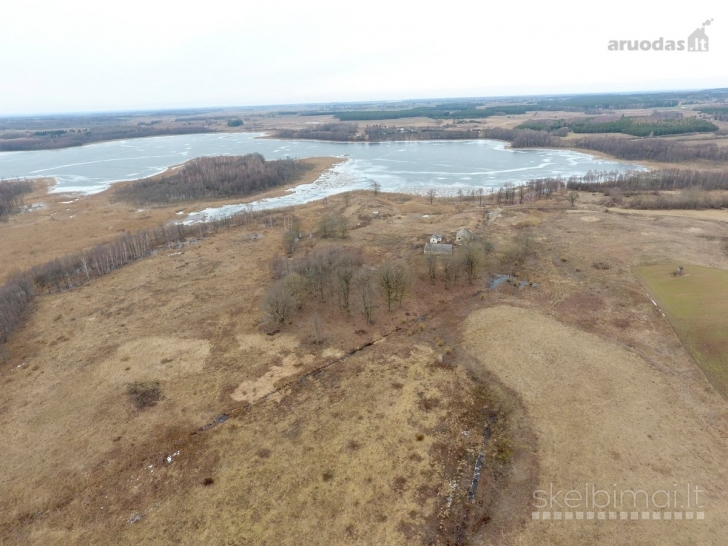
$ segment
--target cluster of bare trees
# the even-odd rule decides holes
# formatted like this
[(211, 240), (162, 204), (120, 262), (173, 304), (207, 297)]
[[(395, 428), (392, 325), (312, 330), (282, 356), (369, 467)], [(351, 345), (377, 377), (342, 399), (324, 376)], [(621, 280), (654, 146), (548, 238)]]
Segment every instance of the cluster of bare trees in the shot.
[(227, 197), (247, 195), (290, 182), (310, 168), (309, 164), (301, 160), (285, 159), (266, 161), (261, 154), (255, 153), (242, 156), (226, 156), (197, 158), (186, 163), (179, 169), (168, 174), (153, 178), (141, 180), (117, 189), (116, 195), (120, 198), (140, 204), (149, 203), (162, 203), (216, 197)]
[(719, 171), (680, 169), (664, 169), (649, 171), (607, 172), (590, 172), (582, 177), (570, 177), (567, 182), (567, 188), (582, 191), (603, 191), (609, 188), (618, 188), (626, 192), (643, 192), (676, 190), (690, 188), (699, 188), (705, 190), (723, 190), (728, 189), (728, 171)]
[(343, 310), (349, 313), (350, 307), (350, 296), (354, 274), (362, 265), (361, 250), (354, 248), (333, 245), (324, 247), (319, 247), (304, 257), (286, 260), (277, 258), (272, 261), (271, 266), (274, 277), (288, 287), (295, 297), (299, 299), (308, 293), (320, 301), (325, 302), (331, 299), (336, 299)]
[(30, 305), (35, 294), (35, 288), (29, 276), (22, 274), (16, 274), (7, 281), (0, 289), (0, 343), (4, 343), (8, 337), (22, 318)]
[(387, 262), (377, 269), (364, 266), (360, 249), (333, 245), (318, 248), (305, 257), (285, 260), (280, 258), (274, 259), (271, 265), (276, 282), (265, 298), (263, 306), (266, 313), (274, 322), (287, 323), (296, 310), (301, 308), (306, 297), (312, 297), (320, 302), (335, 304), (347, 317), (356, 311), (369, 322), (373, 322), (377, 292), (381, 295), (389, 311), (394, 303), (401, 305), (411, 283), (409, 271), (405, 264), (400, 262)]
[(161, 248), (177, 247), (186, 240), (207, 237), (220, 229), (249, 224), (258, 214), (254, 212), (248, 211), (214, 221), (187, 225), (181, 224), (169, 225), (132, 234), (124, 234), (112, 241), (98, 245), (90, 249), (59, 258), (17, 274), (10, 278), (0, 289), (0, 342), (4, 342), (17, 325), (29, 307), (34, 296), (44, 291), (60, 291), (73, 288), (117, 270), (127, 264), (154, 253)]
[(33, 191), (33, 183), (26, 180), (2, 180), (0, 183), (0, 221), (19, 209), (22, 203), (22, 196)]
[(456, 284), (461, 275), (465, 275), (470, 285), (477, 277), (480, 271), (493, 251), (494, 245), (488, 240), (474, 240), (463, 246), (459, 247), (454, 255), (425, 254), (424, 258), (429, 280), (434, 285), (439, 277), (442, 280), (445, 288), (449, 289)]
[(643, 195), (638, 195), (632, 198), (628, 205), (630, 208), (643, 209), (709, 209), (711, 208), (720, 209), (728, 208), (728, 197), (723, 195), (713, 196), (699, 188), (695, 187), (682, 190), (678, 195), (671, 195), (667, 196), (661, 195), (656, 198), (647, 197)]

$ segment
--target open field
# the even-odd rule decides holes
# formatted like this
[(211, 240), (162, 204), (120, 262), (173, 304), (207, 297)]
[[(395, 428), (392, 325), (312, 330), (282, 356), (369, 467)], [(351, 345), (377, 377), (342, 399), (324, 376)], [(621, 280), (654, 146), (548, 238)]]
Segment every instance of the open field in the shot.
[[(728, 225), (707, 212), (677, 216), (604, 212), (596, 197), (584, 193), (572, 209), (564, 194), (525, 205), (482, 209), (473, 202), (359, 192), (295, 208), (305, 237), (293, 253), (294, 260), (335, 245), (359, 250), (367, 268), (395, 259), (407, 264), (413, 282), (401, 306), (389, 311), (378, 296), (373, 325), (366, 322), (355, 305), (348, 316), (330, 295), (323, 303), (308, 295), (287, 324), (273, 325), (260, 308), (274, 280), (267, 265), (282, 251), (283, 225), (279, 222), (230, 229), (145, 258), (73, 290), (39, 296), (32, 313), (2, 349), (0, 361), (0, 432), (6, 438), (0, 482), (0, 539), (5, 544), (523, 544), (723, 544), (728, 531), (728, 477), (722, 464), (728, 455), (728, 404), (709, 382), (635, 277), (635, 268), (644, 264), (681, 263), (728, 270), (728, 256), (721, 247)], [(705, 521), (532, 521), (535, 489), (581, 487), (587, 482), (606, 487), (664, 489), (689, 482), (702, 488)], [(464, 276), (446, 290), (440, 269), (432, 286), (421, 252), (430, 233), (441, 232), (448, 241), (463, 226), (494, 246), (471, 285)], [(321, 239), (314, 233), (321, 218), (332, 212), (350, 219), (346, 240)], [(509, 271), (538, 286), (505, 284), (489, 291), (488, 276)], [(482, 453), (482, 475), (472, 500), (468, 500), (476, 462)], [(159, 389), (141, 406), (129, 387)], [(88, 218), (111, 205), (91, 196)], [(516, 263), (511, 258), (526, 239), (529, 247)], [(83, 247), (96, 224), (91, 223), (75, 248)], [(162, 222), (176, 211), (158, 208)]]
[[(653, 299), (668, 318), (683, 342), (702, 369), (711, 383), (722, 395), (728, 399), (728, 312), (728, 271), (680, 263), (674, 264), (645, 266), (634, 269), (635, 274)], [(685, 274), (678, 276), (672, 275), (679, 265), (685, 267)]]

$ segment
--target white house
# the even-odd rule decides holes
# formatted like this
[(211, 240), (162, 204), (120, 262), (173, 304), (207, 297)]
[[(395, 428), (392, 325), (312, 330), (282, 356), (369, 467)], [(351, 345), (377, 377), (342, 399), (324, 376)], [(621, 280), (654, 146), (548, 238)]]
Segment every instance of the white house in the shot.
[(442, 235), (440, 234), (432, 234), (430, 238), (430, 243), (434, 244), (438, 244), (442, 242)]

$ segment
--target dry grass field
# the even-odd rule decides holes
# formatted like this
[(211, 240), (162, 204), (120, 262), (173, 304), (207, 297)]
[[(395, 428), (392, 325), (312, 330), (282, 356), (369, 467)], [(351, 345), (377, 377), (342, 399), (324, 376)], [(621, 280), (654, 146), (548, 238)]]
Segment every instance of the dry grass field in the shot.
[[(728, 477), (722, 464), (728, 454), (728, 408), (632, 273), (635, 266), (676, 262), (728, 270), (728, 257), (721, 246), (728, 224), (709, 215), (623, 214), (604, 212), (594, 196), (584, 195), (572, 209), (564, 196), (498, 210), (489, 221), (474, 203), (356, 192), (348, 204), (338, 197), (296, 208), (304, 233), (312, 232), (323, 215), (336, 211), (350, 220), (347, 240), (304, 239), (293, 254), (294, 259), (333, 244), (359, 249), (368, 268), (394, 258), (408, 264), (413, 283), (401, 306), (388, 312), (381, 299), (371, 325), (356, 310), (350, 315), (308, 296), (288, 324), (274, 326), (260, 308), (273, 280), (268, 264), (281, 248), (282, 224), (235, 228), (151, 256), (74, 290), (40, 296), (30, 316), (3, 347), (0, 368), (0, 430), (5, 438), (0, 486), (0, 542), (9, 544), (723, 544), (728, 532)], [(705, 519), (698, 521), (533, 521), (535, 489), (581, 487), (587, 482), (606, 487), (664, 489), (688, 482), (702, 487)], [(452, 288), (429, 283), (421, 248), (431, 232), (442, 232), (450, 238), (463, 226), (495, 245), (471, 285), (463, 275)], [(507, 282), (489, 291), (487, 277), (508, 270), (537, 286)], [(112, 204), (95, 197), (77, 202), (91, 219)], [(529, 250), (518, 264), (508, 260), (525, 236)], [(470, 497), (476, 461), (482, 461), (479, 485)], [(17, 217), (31, 227), (43, 210)], [(90, 245), (91, 222), (84, 237), (68, 249)], [(171, 209), (153, 209), (161, 222), (175, 214)], [(33, 260), (19, 249), (23, 266)]]

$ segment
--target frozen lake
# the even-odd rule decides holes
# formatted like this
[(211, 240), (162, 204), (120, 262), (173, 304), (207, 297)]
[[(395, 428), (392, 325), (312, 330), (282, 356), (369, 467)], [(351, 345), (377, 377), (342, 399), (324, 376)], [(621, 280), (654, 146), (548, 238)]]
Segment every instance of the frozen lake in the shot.
[[(453, 193), (458, 189), (483, 188), (487, 191), (508, 182), (517, 183), (540, 177), (582, 175), (591, 170), (622, 171), (641, 168), (633, 164), (601, 159), (575, 151), (542, 149), (508, 150), (502, 142), (485, 140), (469, 141), (431, 141), (364, 143), (343, 143), (312, 141), (293, 141), (257, 138), (261, 134), (245, 133), (228, 133), (169, 136), (116, 141), (58, 150), (0, 153), (0, 178), (30, 177), (54, 177), (58, 183), (52, 191), (93, 193), (102, 191), (115, 182), (152, 176), (195, 157), (258, 152), (270, 159), (289, 157), (301, 158), (319, 156), (347, 157), (347, 161), (337, 166), (314, 183), (297, 187), (286, 196), (255, 203), (259, 207), (285, 206), (305, 202), (351, 189), (367, 188), (372, 181), (380, 182), (383, 190), (418, 193), (435, 186), (441, 194)], [(233, 207), (204, 211), (195, 218), (201, 219), (240, 210)]]

